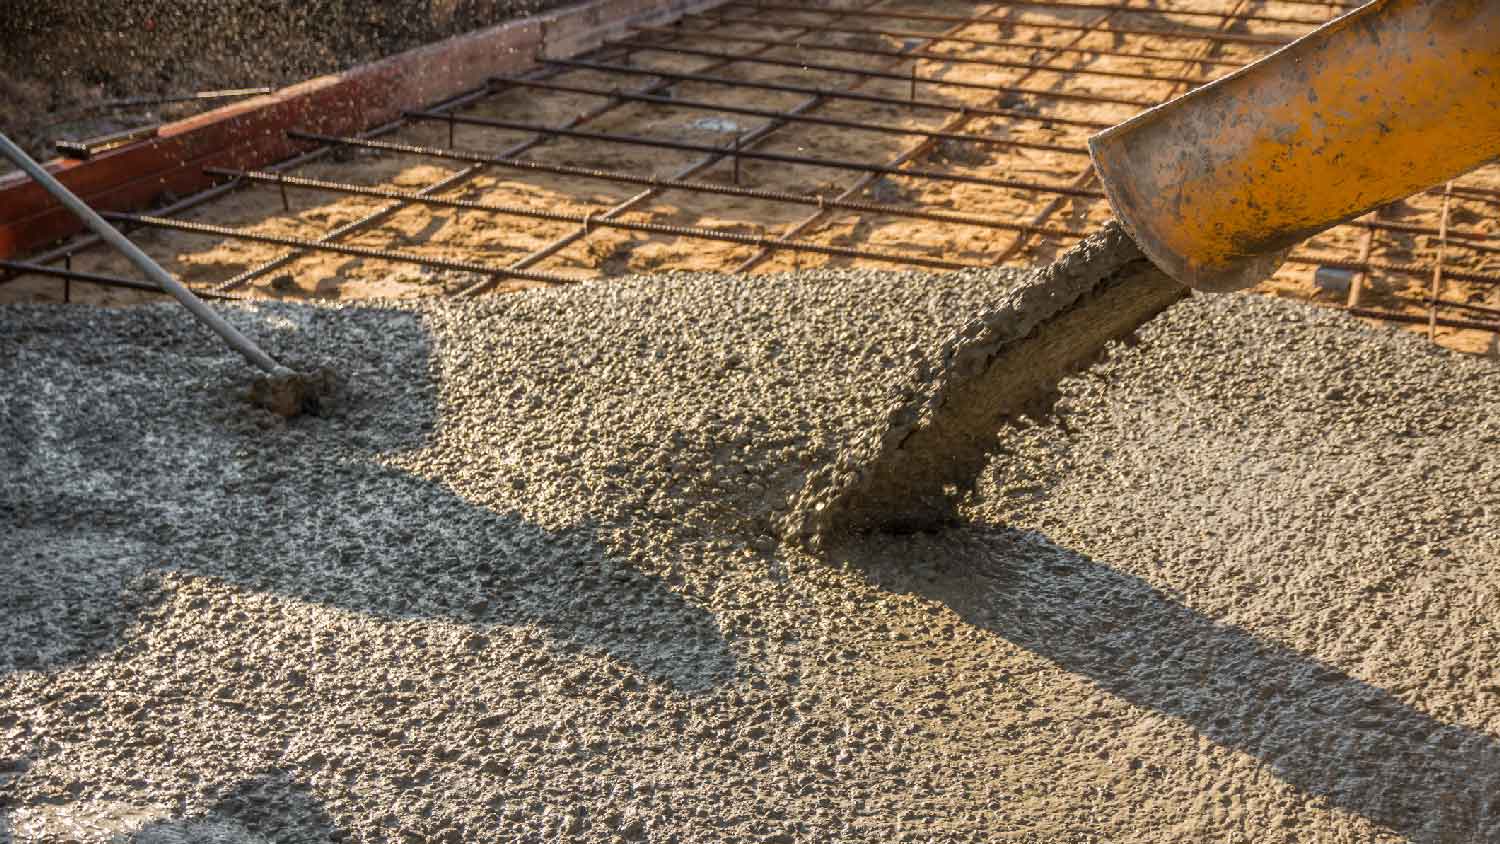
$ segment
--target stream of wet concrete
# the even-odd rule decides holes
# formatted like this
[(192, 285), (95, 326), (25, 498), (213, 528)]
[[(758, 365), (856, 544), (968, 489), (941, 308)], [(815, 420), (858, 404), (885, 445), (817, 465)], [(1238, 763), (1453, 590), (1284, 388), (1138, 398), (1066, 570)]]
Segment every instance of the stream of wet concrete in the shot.
[(1047, 266), (1032, 272), (932, 352), (917, 350), (915, 364), (895, 377), (899, 389), (884, 419), (852, 440), (828, 466), (812, 472), (780, 529), (786, 538), (816, 551), (849, 535), (877, 531), (900, 533), (934, 530), (953, 523), (960, 503), (999, 444), (995, 432), (1005, 421), (1045, 415), (1051, 407), (1057, 381), (1094, 360), (1110, 342), (1119, 340), (1186, 294), (1186, 290), (1153, 267), (1119, 224), (1113, 221)]

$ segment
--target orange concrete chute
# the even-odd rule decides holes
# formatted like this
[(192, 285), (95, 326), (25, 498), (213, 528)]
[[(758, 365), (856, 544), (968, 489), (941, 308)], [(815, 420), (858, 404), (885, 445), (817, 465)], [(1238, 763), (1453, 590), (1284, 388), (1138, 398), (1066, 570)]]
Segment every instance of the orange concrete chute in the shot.
[(1500, 156), (1500, 0), (1375, 0), (1240, 71), (1090, 138), (1090, 150), (1113, 209), (1147, 255), (1164, 271), (1189, 287), (1211, 291), (1236, 289), (1254, 284), (1274, 270), (1290, 247), (1321, 230), (1459, 175)]

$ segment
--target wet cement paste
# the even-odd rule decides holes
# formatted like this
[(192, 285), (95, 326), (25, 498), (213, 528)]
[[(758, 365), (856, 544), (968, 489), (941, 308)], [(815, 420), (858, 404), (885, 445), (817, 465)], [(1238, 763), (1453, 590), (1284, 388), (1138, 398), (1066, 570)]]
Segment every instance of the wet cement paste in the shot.
[(254, 373), (176, 308), (0, 307), (0, 842), (105, 844), (544, 841), (1156, 844), (1163, 842), (1492, 842), (1500, 835), (1500, 367), (1329, 312), (1256, 296), (1191, 296), (1142, 326), (1139, 342), (1060, 382), (1053, 419), (993, 430), (1003, 453), (986, 464), (952, 526), (935, 532), (858, 534), (814, 556), (775, 535), (805, 477), (888, 417), (892, 378), (1031, 277), (999, 270), (953, 274), (813, 271), (765, 278), (679, 274), (462, 302), (222, 306), (221, 313), (288, 366), (335, 365), (341, 392), (327, 413), (282, 420), (245, 400)]
[(1052, 263), (1021, 281), (981, 315), (969, 321), (934, 354), (923, 356), (897, 380), (901, 388), (882, 422), (853, 440), (830, 465), (811, 474), (782, 527), (783, 536), (816, 551), (852, 533), (933, 530), (954, 523), (959, 504), (998, 445), (996, 430), (1007, 420), (1047, 413), (1059, 379), (1092, 361), (1112, 341), (1120, 339), (1187, 293), (1150, 264), (1118, 223), (1112, 222)]

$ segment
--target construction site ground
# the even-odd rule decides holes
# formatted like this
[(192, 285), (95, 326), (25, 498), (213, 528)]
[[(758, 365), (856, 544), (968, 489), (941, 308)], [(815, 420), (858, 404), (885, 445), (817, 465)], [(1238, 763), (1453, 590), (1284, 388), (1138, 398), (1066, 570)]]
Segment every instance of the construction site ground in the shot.
[[(1186, 90), (1187, 83), (1100, 75), (1110, 73), (1207, 80), (1271, 50), (1269, 45), (1193, 40), (1222, 29), (1233, 37), (1292, 37), (1312, 27), (1251, 19), (1223, 22), (1150, 13), (996, 6), (948, 0), (936, 3), (881, 4), (882, 13), (966, 17), (989, 11), (1013, 23), (962, 26), (960, 38), (1025, 44), (1018, 48), (923, 40), (956, 30), (952, 23), (729, 5), (683, 20), (675, 35), (639, 31), (633, 40), (669, 49), (606, 47), (588, 60), (607, 65), (713, 75), (740, 81), (855, 91), (892, 99), (919, 98), (975, 106), (998, 105), (1082, 125), (979, 116), (958, 119), (960, 132), (1068, 148), (1069, 152), (942, 140), (915, 164), (925, 169), (1028, 183), (1032, 189), (878, 174), (855, 198), (1014, 223), (1038, 222), (1064, 234), (1041, 235), (880, 214), (836, 212), (819, 217), (800, 237), (815, 244), (874, 249), (965, 264), (1025, 267), (1045, 262), (1110, 216), (1103, 196), (1054, 195), (1049, 184), (1098, 191), (1083, 144), (1088, 134)], [(1454, 280), (1454, 272), (1500, 273), (1500, 197), (1440, 196), (1441, 191), (1396, 203), (1379, 212), (1382, 222), (1430, 228), (1434, 235), (1343, 226), (1320, 235), (1297, 251), (1313, 259), (1287, 265), (1261, 292), (1340, 306), (1350, 304), (1348, 285), (1361, 287), (1361, 306), (1411, 317), (1423, 333), (1438, 252), (1448, 276), (1439, 283), (1438, 298), (1459, 304), (1441, 315), (1483, 322), (1500, 306), (1496, 282)], [(558, 276), (581, 279), (670, 270), (771, 272), (811, 266), (887, 266), (892, 262), (783, 250), (762, 255), (758, 246), (598, 226), (529, 267)], [(337, 243), (505, 267), (580, 231), (578, 224), (410, 204)], [(520, 154), (526, 160), (664, 177), (703, 163), (691, 179), (746, 187), (833, 198), (862, 177), (857, 171), (775, 161), (706, 162), (704, 153), (557, 136)], [(302, 252), (296, 260), (234, 286), (235, 294), (286, 300), (391, 298), (454, 294), (485, 277), (352, 255)], [(253, 234), (317, 238), (389, 204), (388, 199), (290, 187), (288, 212), (276, 185), (253, 184), (177, 217), (239, 228)], [(599, 217), (642, 190), (638, 185), (490, 167), (433, 196)], [(804, 205), (667, 190), (617, 215), (623, 221), (715, 228), (728, 233), (779, 237), (817, 210)], [(183, 280), (209, 289), (288, 252), (285, 246), (193, 233), (140, 228), (137, 240)], [(626, 101), (582, 126), (587, 130), (721, 147), (768, 122), (764, 118)], [(469, 165), (437, 158), (358, 149), (284, 173), (338, 183), (417, 192)], [(792, 122), (752, 148), (762, 152), (871, 163), (896, 161), (925, 138)], [(462, 117), (555, 127), (608, 101), (602, 96), (497, 84), (496, 93), (452, 112)], [(409, 121), (382, 141), (494, 155), (539, 137), (524, 131), (430, 120)], [(809, 115), (938, 131), (955, 120), (953, 112), (827, 98)], [(665, 92), (673, 99), (779, 111), (799, 106), (804, 94), (680, 81)], [(548, 80), (602, 92), (644, 90), (653, 78), (636, 72), (562, 69)], [(704, 52), (855, 68), (977, 86), (965, 88), (750, 61), (725, 64)], [(1500, 354), (1495, 332), (1438, 326), (1433, 333), (1444, 344), (1467, 352)], [(24, 278), (0, 286), (0, 301), (50, 301), (64, 296), (56, 279)], [(1257, 16), (1324, 20), (1340, 9), (1274, 0), (1253, 6)], [(74, 285), (73, 300), (117, 305), (152, 298), (151, 293)], [(128, 263), (95, 248), (72, 258), (75, 270), (130, 276)], [(1417, 272), (1333, 272), (1319, 285), (1318, 258), (1420, 268)], [(817, 45), (1015, 63), (1010, 67), (821, 49)], [(1094, 25), (1104, 16), (1109, 26), (1171, 33), (1161, 36), (1029, 27), (1033, 24)], [(1462, 180), (1470, 188), (1500, 192), (1500, 168), (1489, 167)], [(1156, 8), (1215, 13), (1222, 5), (1198, 0), (1174, 0)], [(1011, 86), (1062, 95), (997, 94), (983, 86)], [(911, 36), (807, 30), (806, 25), (907, 34)], [(540, 282), (511, 279), (485, 288), (504, 292)], [(1474, 236), (1462, 241), (1434, 236), (1444, 228)], [(1068, 99), (1070, 95), (1123, 99), (1129, 103)], [(1171, 61), (1151, 56), (1194, 56), (1206, 61)]]
[[(800, 236), (814, 242), (986, 265), (943, 274), (778, 247), (738, 274), (761, 246), (611, 229), (598, 218), (642, 187), (487, 166), (451, 195), (586, 215), (583, 225), (413, 205), (339, 242), (500, 268), (519, 264), (579, 281), (547, 284), (317, 250), (226, 290), (234, 275), (285, 254), (286, 248), (133, 223), (130, 234), (195, 288), (246, 297), (212, 307), (283, 363), (334, 368), (342, 386), (321, 413), (283, 421), (246, 399), (253, 373), (176, 305), (155, 295), (23, 275), (0, 292), (0, 844), (307, 844), (329, 842), (892, 842), (1462, 844), (1500, 840), (1500, 365), (1491, 332), (1437, 330), (1439, 340), (1337, 311), (1348, 295), (1317, 291), (1311, 263), (1291, 264), (1259, 292), (1185, 298), (1061, 387), (1055, 416), (1007, 427), (957, 525), (935, 532), (855, 538), (813, 555), (778, 539), (775, 527), (808, 473), (887, 420), (898, 377), (1071, 240), (892, 217), (834, 213)], [(1493, 255), (1390, 227), (1333, 229), (1301, 253), (1366, 257), (1361, 301), (1426, 320), (1430, 276), (1374, 269), (1369, 260), (1484, 274)], [(863, 199), (1061, 227), (1082, 236), (1106, 217), (1103, 200), (886, 175)], [(177, 218), (315, 239), (387, 202), (330, 192), (247, 185)], [(818, 207), (672, 190), (621, 216), (780, 235)], [(1048, 184), (1087, 184), (1088, 160), (1072, 153), (947, 144), (915, 166)], [(1376, 222), (1497, 233), (1491, 170), (1385, 210)], [(459, 168), (441, 157), (369, 152), (349, 144), (295, 175), (418, 190)], [(753, 118), (623, 103), (587, 128), (727, 145)], [(790, 124), (755, 150), (890, 162), (923, 138)], [(527, 159), (668, 176), (704, 154), (557, 138), (527, 150)], [(500, 86), (459, 114), (554, 126), (604, 102), (597, 97)], [(862, 177), (853, 171), (743, 159), (743, 185), (834, 196)], [(715, 74), (910, 96), (910, 81), (824, 77), (799, 67), (733, 63)], [(1178, 40), (982, 24), (963, 31), (987, 39), (1086, 37), (1103, 49), (1192, 51)], [(1017, 84), (1165, 99), (1172, 86), (1016, 68)], [(1073, 144), (1086, 130), (972, 118), (964, 131)], [(799, 97), (689, 83), (672, 96), (784, 109)], [(453, 149), (495, 152), (536, 134), (455, 123)], [(414, 118), (378, 140), (448, 150), (448, 121)], [(931, 126), (904, 106), (828, 102), (815, 113)], [(762, 11), (754, 24), (715, 25), (715, 32), (784, 40), (800, 13)], [(1443, 298), (1489, 308), (1494, 287), (1440, 276)], [(910, 0), (866, 8), (969, 16), (990, 6)], [(995, 84), (1004, 70), (924, 62), (921, 73)], [(1045, 108), (1106, 123), (1139, 109), (1073, 101)], [(73, 269), (129, 276), (119, 260), (94, 247), (71, 257)], [(1336, 11), (1285, 1), (1213, 7), (1292, 17)], [(1104, 13), (996, 7), (994, 15), (1086, 23)], [(639, 49), (629, 67), (692, 68), (711, 60)], [(651, 83), (575, 70), (550, 80), (582, 87)], [(733, 186), (728, 158), (692, 178)], [(1266, 23), (1237, 19), (1226, 30), (1254, 35)], [(822, 62), (808, 48), (767, 53)], [(1249, 57), (1221, 42), (1216, 59)]]

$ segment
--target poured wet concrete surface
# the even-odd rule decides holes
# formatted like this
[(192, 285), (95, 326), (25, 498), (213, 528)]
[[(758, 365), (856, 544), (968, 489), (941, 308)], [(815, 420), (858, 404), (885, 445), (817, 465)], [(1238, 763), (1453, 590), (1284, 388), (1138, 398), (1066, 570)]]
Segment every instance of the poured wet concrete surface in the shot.
[(245, 403), (251, 373), (170, 307), (0, 309), (0, 579), (0, 837), (21, 841), (1126, 841), (1491, 841), (1500, 836), (1500, 556), (1500, 368), (1329, 313), (1255, 297), (1189, 298), (1147, 325), (1138, 344), (1065, 384), (1058, 420), (1007, 431), (959, 525), (939, 533), (850, 540), (815, 557), (779, 544), (773, 528), (808, 472), (887, 416), (896, 373), (1006, 292), (1018, 275), (818, 272), (757, 278), (676, 275), (483, 300), (329, 307), (264, 304), (225, 309), (227, 317), (293, 364), (331, 363), (346, 379), (332, 414), (282, 423)]

